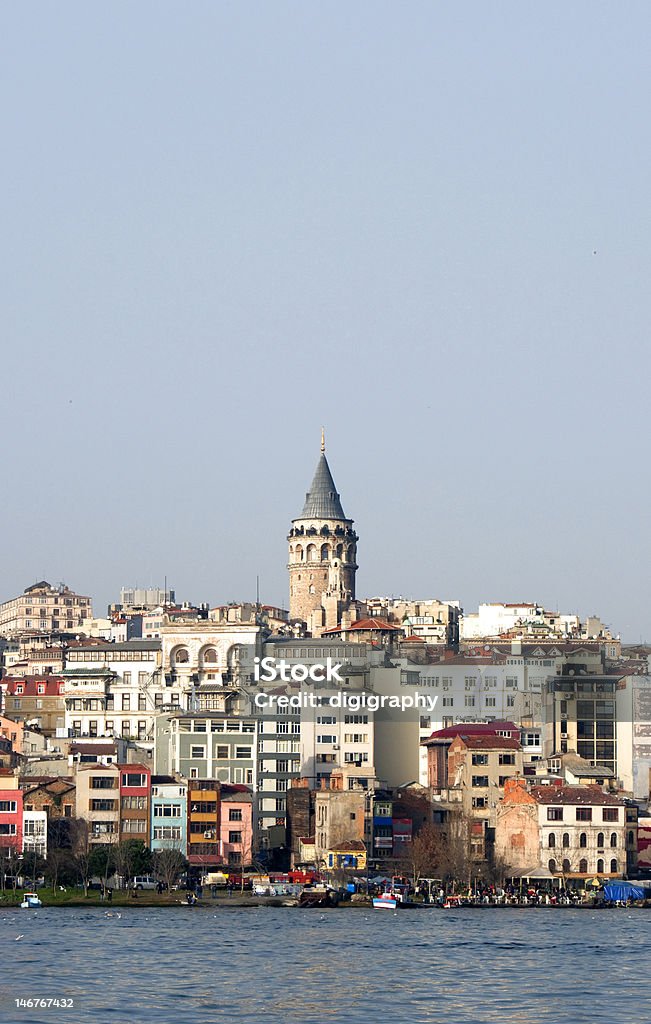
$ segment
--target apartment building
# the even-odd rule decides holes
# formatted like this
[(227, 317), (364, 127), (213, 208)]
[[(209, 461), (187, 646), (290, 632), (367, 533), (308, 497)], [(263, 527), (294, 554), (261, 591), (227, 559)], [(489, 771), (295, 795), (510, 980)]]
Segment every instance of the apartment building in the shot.
[(92, 602), (90, 597), (78, 595), (63, 584), (53, 586), (45, 581), (41, 581), (26, 588), (23, 594), (0, 604), (0, 634), (10, 637), (23, 632), (46, 633), (71, 631), (81, 628), (85, 620), (92, 617)]

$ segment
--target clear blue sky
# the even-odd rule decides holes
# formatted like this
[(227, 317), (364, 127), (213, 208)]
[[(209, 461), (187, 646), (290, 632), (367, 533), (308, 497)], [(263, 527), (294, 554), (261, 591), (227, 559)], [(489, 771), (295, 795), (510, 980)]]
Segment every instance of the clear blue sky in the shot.
[(651, 7), (646, 3), (329, 3), (155, 3), (7, 5), (2, 16), (2, 470), (0, 599), (13, 596), (36, 579), (62, 580), (94, 598), (98, 612), (125, 585), (169, 582), (182, 600), (252, 599), (258, 573), (266, 602), (286, 602), (286, 533), (310, 483), (325, 422), (330, 463), (346, 510), (359, 530), (359, 593), (457, 598), (470, 611), (482, 600), (537, 600), (567, 611), (600, 614), (629, 640), (650, 637), (648, 436), (651, 135), (649, 129)]

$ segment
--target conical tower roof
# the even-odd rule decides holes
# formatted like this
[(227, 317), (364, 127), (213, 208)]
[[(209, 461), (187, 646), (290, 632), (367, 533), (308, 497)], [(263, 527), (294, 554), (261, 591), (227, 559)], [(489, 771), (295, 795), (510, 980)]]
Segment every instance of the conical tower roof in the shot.
[(324, 451), (322, 449), (310, 489), (307, 493), (305, 502), (300, 519), (324, 519), (345, 520), (346, 518)]

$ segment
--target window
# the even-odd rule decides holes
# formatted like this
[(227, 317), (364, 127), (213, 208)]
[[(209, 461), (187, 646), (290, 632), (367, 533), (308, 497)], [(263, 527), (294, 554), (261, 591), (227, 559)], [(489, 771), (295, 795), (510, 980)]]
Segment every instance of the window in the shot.
[(618, 843), (617, 842), (617, 833), (613, 832), (610, 836), (610, 847), (613, 848), (617, 847)]
[(177, 818), (181, 817), (181, 806), (174, 804), (154, 804), (153, 813), (154, 817), (164, 817)]
[(600, 831), (597, 835), (597, 845), (598, 849), (600, 849), (604, 848), (605, 842), (604, 837), (604, 833)]
[(112, 776), (96, 776), (91, 778), (90, 789), (111, 789), (116, 788), (117, 782), (116, 778)]
[(582, 858), (579, 863), (579, 873), (586, 874), (588, 871), (588, 862), (586, 858)]
[(122, 711), (130, 711), (130, 694), (122, 693)]
[(5, 813), (16, 813), (17, 809), (17, 802), (8, 800), (0, 800), (0, 812)]
[(496, 698), (491, 696), (492, 697), (486, 697), (485, 700), (485, 706), (488, 707), (496, 707)]
[(551, 832), (548, 837), (548, 844), (549, 848), (554, 848), (556, 844), (556, 838), (555, 833)]
[(16, 823), (0, 823), (0, 835), (11, 836), (16, 835)]
[(475, 696), (465, 695), (464, 706), (467, 707), (475, 707)]
[(239, 831), (229, 831), (229, 840), (228, 840), (230, 844), (241, 844), (242, 840), (242, 833)]
[(576, 807), (576, 821), (592, 821), (592, 807)]
[(579, 838), (579, 845), (582, 849), (587, 847), (587, 835), (585, 832), (581, 832)]
[(251, 759), (252, 755), (252, 747), (248, 746), (236, 746), (235, 751), (235, 755), (237, 759)]
[(507, 707), (512, 708), (515, 706), (515, 696), (513, 695), (507, 695)]
[(569, 859), (564, 859), (562, 863), (562, 871), (565, 873), (569, 873), (571, 870), (571, 864)]
[(550, 859), (548, 862), (548, 867), (549, 871), (553, 874), (556, 873), (557, 869), (556, 863), (555, 859)]
[(442, 699), (442, 703), (444, 707), (453, 707), (454, 705), (454, 698), (452, 697), (445, 697), (445, 695)]
[(617, 873), (618, 871), (618, 863), (617, 859), (612, 859), (610, 863), (610, 873)]
[(215, 755), (216, 759), (220, 760), (224, 760), (229, 758), (229, 746), (227, 745), (218, 744), (216, 747), (216, 751)]
[(602, 820), (605, 822), (619, 822), (619, 808), (604, 808)]
[(597, 862), (597, 873), (599, 874), (603, 874), (604, 872), (604, 860), (600, 858)]
[(547, 807), (547, 821), (563, 821), (563, 807)]
[(479, 765), (483, 766), (488, 765), (488, 754), (472, 754), (472, 765)]
[(128, 737), (131, 733), (131, 728), (129, 720), (123, 720), (122, 725), (122, 736)]
[(478, 775), (472, 775), (472, 787), (488, 787), (489, 783), (488, 776)]
[(89, 809), (92, 811), (114, 811), (116, 808), (116, 801), (105, 799), (91, 799)]
[(475, 809), (480, 809), (484, 808), (488, 806), (488, 802), (486, 797), (472, 797), (472, 807)]
[(154, 826), (154, 834), (153, 838), (156, 840), (181, 840), (181, 826)]
[(138, 694), (138, 711), (145, 711), (147, 707), (146, 695), (142, 694)]
[(135, 833), (142, 833), (146, 832), (146, 821), (143, 819), (124, 819), (122, 823), (122, 832)]
[(515, 753), (499, 753), (499, 765), (515, 765)]
[(562, 837), (562, 846), (567, 849), (570, 845), (570, 838), (569, 834), (565, 832)]
[(205, 758), (205, 747), (198, 745), (193, 745), (190, 749), (190, 755), (192, 759), (201, 759)]
[(229, 811), (229, 821), (242, 821), (242, 810), (239, 808), (230, 808)]
[(145, 796), (127, 796), (122, 798), (121, 805), (123, 810), (145, 810), (147, 806), (147, 801)]
[(145, 774), (137, 773), (124, 773), (122, 777), (122, 784), (127, 787), (143, 787), (146, 785), (147, 777)]

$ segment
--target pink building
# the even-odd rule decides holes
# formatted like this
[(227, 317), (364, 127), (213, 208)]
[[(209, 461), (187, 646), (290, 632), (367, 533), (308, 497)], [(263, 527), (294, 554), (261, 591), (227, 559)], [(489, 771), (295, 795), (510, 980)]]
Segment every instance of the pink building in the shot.
[(18, 853), (22, 851), (23, 837), (23, 794), (18, 785), (18, 779), (10, 769), (2, 768), (0, 772), (0, 848), (14, 851)]
[(220, 844), (224, 863), (234, 868), (248, 866), (252, 863), (253, 843), (252, 812), (252, 794), (250, 789), (243, 785), (232, 785), (222, 784), (220, 796)]

